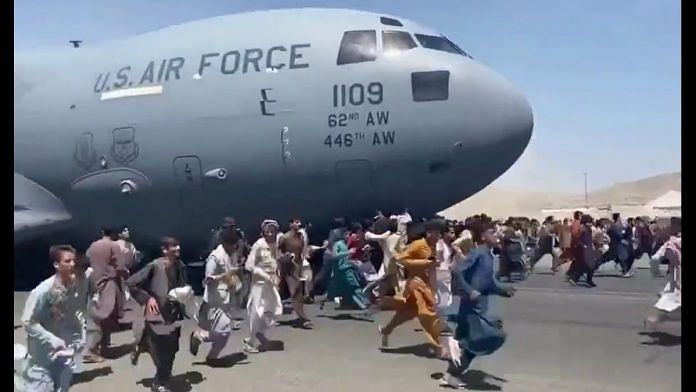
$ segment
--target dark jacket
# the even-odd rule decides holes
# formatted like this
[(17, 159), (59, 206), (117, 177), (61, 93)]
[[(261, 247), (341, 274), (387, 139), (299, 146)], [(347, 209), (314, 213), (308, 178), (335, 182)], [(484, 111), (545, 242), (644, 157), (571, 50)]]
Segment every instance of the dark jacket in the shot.
[(620, 223), (616, 222), (616, 223), (612, 224), (607, 233), (610, 239), (610, 246), (613, 247), (617, 247), (621, 242), (623, 235), (623, 227)]
[(581, 230), (580, 239), (580, 243), (582, 247), (583, 262), (590, 268), (594, 270), (595, 262), (598, 257), (596, 252), (595, 252), (593, 240), (592, 230), (585, 225)]
[(145, 318), (147, 322), (153, 324), (153, 331), (158, 334), (167, 334), (172, 332), (174, 322), (182, 319), (183, 312), (179, 304), (168, 299), (168, 294), (171, 289), (186, 286), (188, 283), (185, 266), (179, 259), (167, 272), (166, 265), (166, 260), (163, 258), (158, 258), (147, 265), (129, 278), (128, 277), (127, 284), (133, 297), (140, 305), (146, 305), (150, 298), (155, 298), (160, 311), (160, 315), (149, 315)]

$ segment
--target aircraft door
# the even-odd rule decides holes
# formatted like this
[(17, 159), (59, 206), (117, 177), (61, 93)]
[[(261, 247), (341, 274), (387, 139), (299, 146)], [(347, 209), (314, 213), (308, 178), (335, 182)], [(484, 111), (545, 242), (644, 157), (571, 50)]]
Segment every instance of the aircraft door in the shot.
[(179, 156), (174, 159), (174, 175), (177, 186), (184, 192), (198, 191), (203, 186), (201, 162), (199, 156)]
[(270, 73), (266, 75), (269, 79), (269, 87), (261, 90), (263, 120), (271, 138), (276, 154), (281, 170), (283, 176), (300, 176), (313, 175), (319, 172), (325, 175), (332, 175), (333, 169), (330, 165), (336, 160), (337, 153), (322, 144), (326, 136), (315, 131), (317, 127), (326, 123), (325, 115), (319, 115), (324, 111), (317, 107), (318, 103), (315, 81), (311, 80), (280, 79), (283, 73), (274, 74)]
[(340, 194), (340, 198), (342, 205), (350, 215), (359, 216), (370, 216), (365, 214), (370, 214), (377, 208), (376, 203), (375, 181), (371, 163), (367, 160), (346, 160), (336, 162), (335, 167), (336, 188)]

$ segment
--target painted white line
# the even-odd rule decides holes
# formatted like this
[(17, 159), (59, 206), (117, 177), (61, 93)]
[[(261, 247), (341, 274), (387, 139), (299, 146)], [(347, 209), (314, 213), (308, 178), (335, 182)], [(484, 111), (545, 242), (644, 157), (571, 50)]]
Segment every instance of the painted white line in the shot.
[(163, 92), (163, 85), (157, 85), (155, 86), (148, 86), (132, 88), (122, 89), (113, 91), (105, 92), (101, 94), (101, 101), (123, 98), (142, 96), (153, 95), (161, 95)]

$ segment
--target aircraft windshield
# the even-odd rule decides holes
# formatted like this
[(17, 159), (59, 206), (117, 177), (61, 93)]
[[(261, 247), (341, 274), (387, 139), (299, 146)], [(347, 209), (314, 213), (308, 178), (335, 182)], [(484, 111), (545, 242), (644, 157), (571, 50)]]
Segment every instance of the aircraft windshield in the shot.
[(344, 33), (341, 43), (337, 59), (337, 65), (349, 64), (373, 61), (377, 58), (377, 39), (375, 30), (365, 30), (363, 31), (348, 31)]
[(415, 42), (409, 33), (401, 31), (382, 31), (383, 47), (383, 51), (386, 53), (392, 52), (405, 51), (416, 47), (417, 46)]
[(415, 34), (415, 37), (424, 48), (458, 54), (462, 55), (469, 58), (473, 58), (471, 56), (448, 39), (443, 36), (436, 36), (420, 34)]

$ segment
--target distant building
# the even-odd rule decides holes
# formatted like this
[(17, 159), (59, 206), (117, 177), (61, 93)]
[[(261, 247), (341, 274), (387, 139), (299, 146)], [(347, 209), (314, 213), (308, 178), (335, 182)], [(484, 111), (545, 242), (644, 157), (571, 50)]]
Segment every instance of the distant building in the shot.
[(681, 192), (673, 190), (671, 190), (661, 196), (647, 203), (645, 207), (650, 210), (655, 217), (681, 217)]
[(611, 218), (612, 214), (619, 213), (623, 217), (646, 217), (650, 218), (671, 217), (681, 217), (681, 192), (671, 190), (655, 199), (644, 204), (633, 203), (611, 204), (600, 206), (592, 206), (586, 209), (584, 206), (557, 208), (547, 208), (540, 211), (540, 216), (555, 216), (557, 219), (570, 218), (576, 210), (585, 214), (589, 214), (596, 218)]

